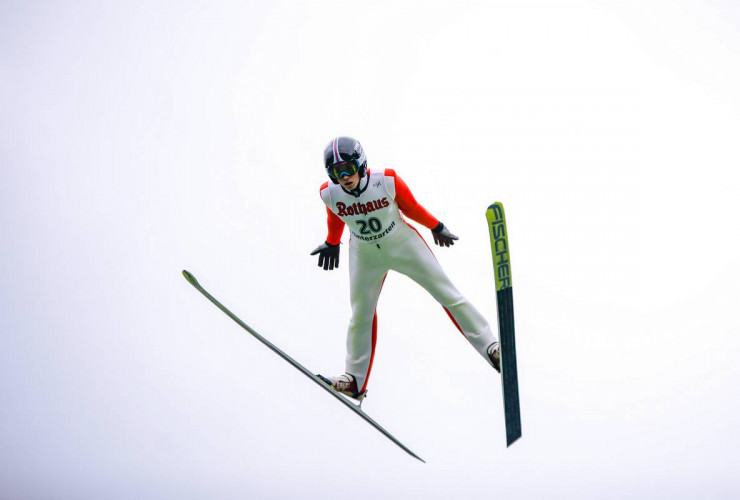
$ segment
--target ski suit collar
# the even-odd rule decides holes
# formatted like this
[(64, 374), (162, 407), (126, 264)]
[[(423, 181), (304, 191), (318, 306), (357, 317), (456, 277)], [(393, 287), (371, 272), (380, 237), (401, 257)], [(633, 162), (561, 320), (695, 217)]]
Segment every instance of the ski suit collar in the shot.
[[(363, 178), (361, 178), (356, 188), (350, 191), (346, 190), (343, 186), (339, 185), (344, 192), (353, 196), (358, 199), (365, 190), (366, 190), (369, 185), (369, 181), (370, 173), (368, 169), (365, 174)], [(362, 186), (361, 188), (363, 180), (365, 180), (365, 184), (363, 188)]]

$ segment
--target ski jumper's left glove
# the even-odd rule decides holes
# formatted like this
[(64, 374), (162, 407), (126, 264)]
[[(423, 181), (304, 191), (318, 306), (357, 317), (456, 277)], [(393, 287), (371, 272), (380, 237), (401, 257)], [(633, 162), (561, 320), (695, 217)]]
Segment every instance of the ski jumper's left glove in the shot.
[(448, 228), (440, 221), (437, 226), (432, 230), (432, 234), (436, 245), (448, 247), (454, 244), (454, 240), (458, 240), (459, 238), (448, 230)]
[(319, 267), (323, 267), (324, 270), (333, 270), (334, 268), (338, 268), (339, 259), (340, 245), (331, 245), (327, 241), (312, 251), (310, 255), (314, 255), (319, 254), (318, 265)]

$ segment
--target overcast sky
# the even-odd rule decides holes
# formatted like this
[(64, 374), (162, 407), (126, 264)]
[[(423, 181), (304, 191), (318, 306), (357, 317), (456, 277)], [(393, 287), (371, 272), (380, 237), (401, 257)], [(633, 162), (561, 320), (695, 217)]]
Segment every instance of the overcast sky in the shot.
[[(740, 11), (735, 1), (393, 1), (77, 2), (1, 2), (0, 7), (0, 497), (17, 499), (302, 498), (727, 498), (740, 495), (740, 391), (738, 167), (740, 160)], [(428, 294), (402, 275), (389, 274), (378, 307), (378, 345), (365, 410), (428, 463), (411, 458), (237, 326), (196, 292), (180, 275), (186, 268), (236, 315), (313, 371), (334, 375), (343, 372), (346, 328), (350, 316), (346, 243), (336, 272), (323, 272), (309, 254), (326, 236), (325, 211), (317, 191), (326, 178), (321, 159), (324, 145), (336, 135), (351, 135), (363, 142), (371, 169), (396, 168), (421, 203), (461, 238), (454, 247), (434, 251), (457, 288), (495, 325), (495, 291), (484, 209), (495, 200), (505, 203), (510, 236), (524, 438), (506, 449), (500, 383)]]

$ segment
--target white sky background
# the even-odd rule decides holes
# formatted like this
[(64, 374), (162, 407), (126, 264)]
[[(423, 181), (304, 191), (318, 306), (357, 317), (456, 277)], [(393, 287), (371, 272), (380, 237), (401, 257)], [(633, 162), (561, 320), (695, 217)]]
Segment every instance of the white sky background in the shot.
[[(516, 498), (731, 497), (740, 493), (738, 284), (740, 117), (740, 9), (730, 2), (271, 2), (195, 3), (3, 2), (0, 10), (0, 498), (394, 498), (507, 497)], [(422, 204), (460, 236), (458, 245), (434, 252), (459, 289), (495, 324), (493, 277), (484, 211), (493, 200), (505, 203), (511, 240), (524, 438), (506, 450), (499, 382), (429, 295), (400, 274), (389, 275), (378, 307), (380, 338), (365, 410), (429, 463), (412, 459), (239, 328), (188, 285), (179, 272), (187, 268), (234, 313), (312, 370), (332, 375), (343, 371), (345, 334), (350, 313), (346, 244), (338, 271), (324, 273), (308, 253), (325, 238), (325, 216), (317, 188), (326, 180), (321, 161), (323, 146), (335, 135), (354, 135), (364, 144), (371, 169), (396, 168)]]

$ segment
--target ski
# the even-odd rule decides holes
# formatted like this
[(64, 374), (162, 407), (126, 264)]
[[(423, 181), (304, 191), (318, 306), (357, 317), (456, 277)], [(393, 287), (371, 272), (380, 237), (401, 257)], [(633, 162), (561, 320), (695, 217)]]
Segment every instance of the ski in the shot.
[(498, 321), (498, 327), (501, 350), (501, 361), (503, 397), (507, 443), (507, 448), (522, 436), (519, 398), (514, 321), (512, 279), (508, 236), (503, 205), (499, 201), (488, 207), (486, 214), (489, 230), (496, 286)]
[(350, 402), (347, 398), (330, 387), (321, 379), (258, 333), (240, 319), (224, 306), (199, 284), (194, 275), (186, 270), (181, 271), (186, 280), (217, 307), (245, 330), (270, 349), (305, 375), (319, 386), (330, 394), (372, 426), (394, 443), (410, 455), (424, 463), (426, 462), (413, 452), (380, 425), (362, 410), (360, 406)]

